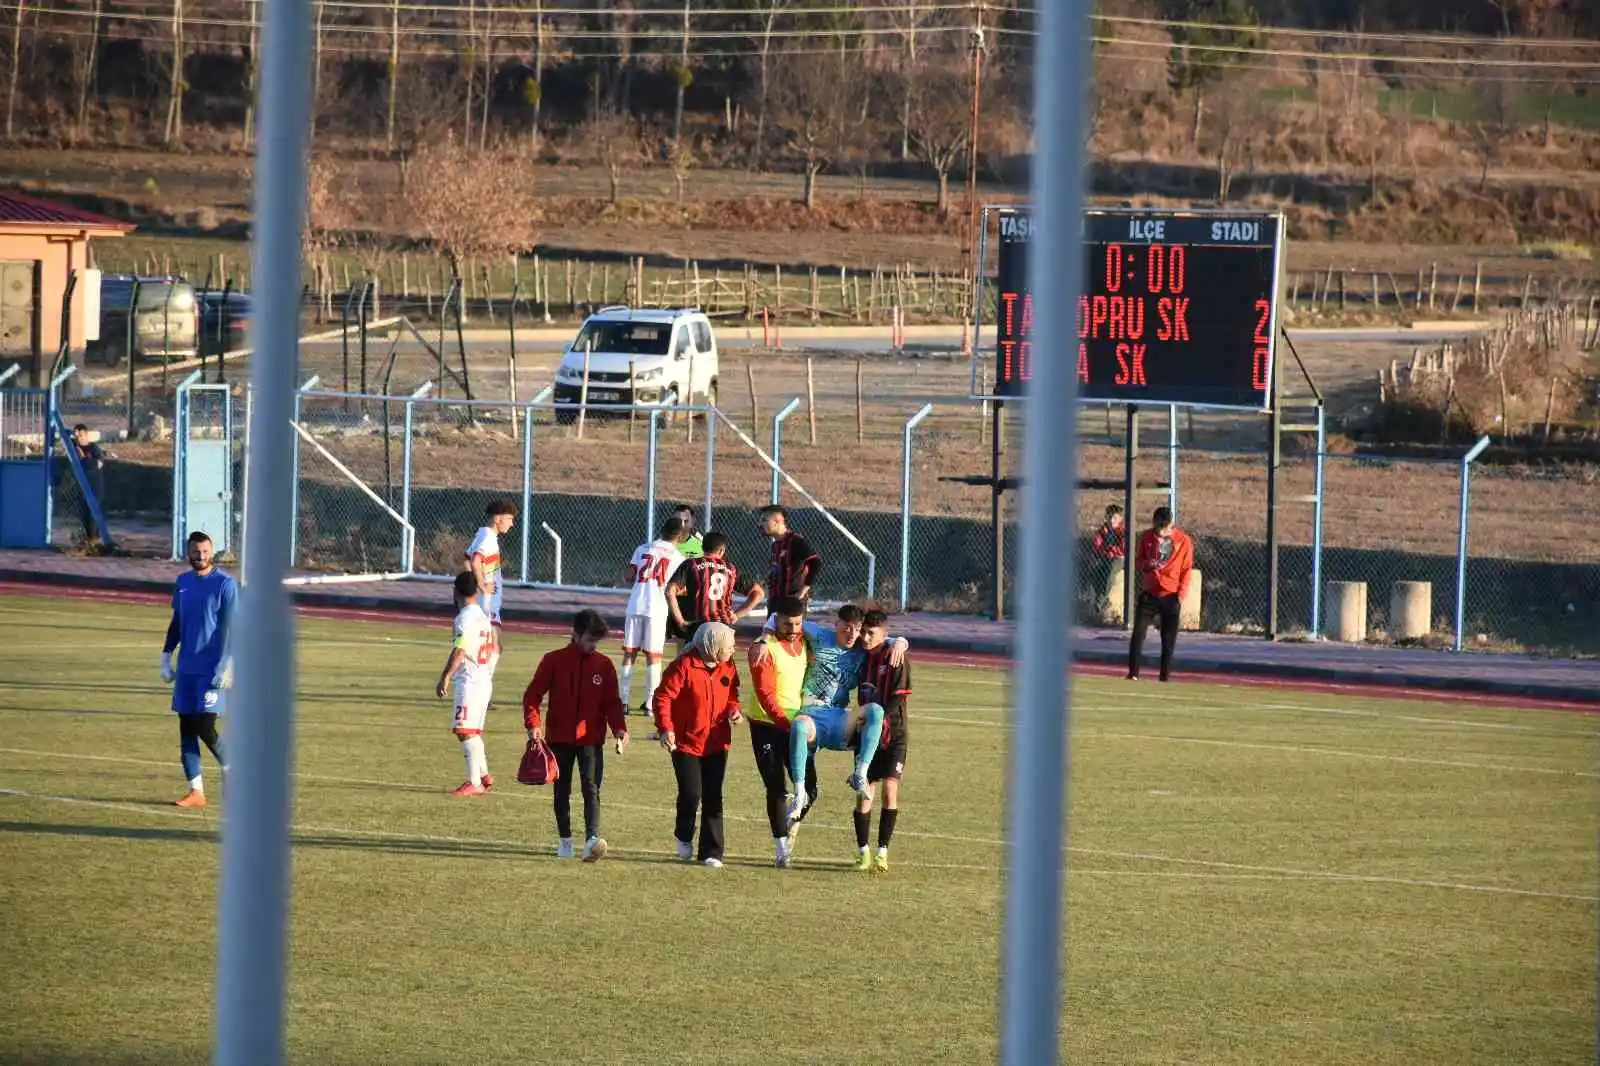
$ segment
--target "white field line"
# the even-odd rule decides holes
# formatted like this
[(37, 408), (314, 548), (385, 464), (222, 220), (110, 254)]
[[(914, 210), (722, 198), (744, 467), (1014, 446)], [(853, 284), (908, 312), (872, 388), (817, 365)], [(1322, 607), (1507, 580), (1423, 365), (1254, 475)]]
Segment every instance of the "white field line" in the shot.
[[(1069, 853), (1142, 862), (1194, 866), (1227, 873), (1219, 876), (1253, 875), (1247, 879), (1312, 880), (1441, 889), (1489, 894), (1600, 903), (1600, 896), (1536, 889), (1403, 877), (1256, 865), (1146, 853), (1068, 846)], [(360, 838), (405, 840), (527, 848), (530, 842), (406, 833), (295, 823), (290, 827), (293, 832), (340, 834)], [(0, 788), (0, 796), (101, 807), (151, 815), (179, 817), (210, 822), (207, 810), (194, 812), (115, 801), (44, 794), (25, 789)], [(440, 793), (440, 788), (413, 783), (391, 782), (298, 773), (293, 776), (312, 782), (371, 784), (401, 790)], [(113, 756), (81, 756), (0, 747), (0, 753), (36, 755), (69, 761), (86, 760), (166, 767), (170, 763)], [(1001, 839), (902, 830), (899, 835), (994, 847), (1006, 845)], [(907, 862), (900, 865), (922, 868), (998, 872), (997, 865), (921, 864)], [(1071, 866), (1075, 872), (1125, 876), (1171, 876), (1161, 871), (1081, 870)], [(614, 808), (664, 815), (674, 813), (668, 808), (612, 802)], [(806, 828), (844, 832), (848, 827), (809, 821)], [(513, 790), (498, 794), (541, 799), (543, 792)], [(728, 820), (747, 823), (764, 822), (764, 818), (725, 814)], [(631, 848), (631, 853), (661, 855), (671, 854)], [(823, 860), (820, 865), (841, 865)]]

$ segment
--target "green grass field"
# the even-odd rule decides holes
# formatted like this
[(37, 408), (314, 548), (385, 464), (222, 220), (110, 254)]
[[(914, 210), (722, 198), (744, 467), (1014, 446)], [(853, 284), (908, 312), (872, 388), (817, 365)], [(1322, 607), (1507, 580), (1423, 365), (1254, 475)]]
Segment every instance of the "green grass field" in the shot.
[[(740, 734), (729, 770), (729, 867), (719, 871), (670, 863), (672, 776), (664, 753), (643, 743), (608, 764), (603, 813), (614, 856), (595, 866), (555, 861), (548, 792), (512, 782), (522, 737), (513, 695), (550, 641), (513, 633), (488, 739), (491, 766), (504, 783), (482, 800), (452, 799), (462, 760), (431, 687), (445, 651), (444, 628), (307, 619), (301, 633), (289, 1043), (292, 1061), (307, 1063), (977, 1063), (994, 1060), (1007, 678), (993, 669), (918, 666), (903, 811), (888, 878), (854, 873), (842, 755), (823, 758), (823, 799), (799, 839), (799, 868), (774, 871), (748, 742)], [(1086, 678), (1074, 687), (1065, 1052), (1072, 1063), (1592, 1063), (1594, 1053), (1600, 719), (1581, 715), (1201, 685), (1143, 686)], [(0, 1062), (204, 1063), (209, 1042), (218, 814), (170, 808), (181, 789), (174, 723), (152, 657), (166, 622), (160, 609), (14, 596), (0, 608)], [(808, 910), (811, 934), (795, 939), (785, 925)]]

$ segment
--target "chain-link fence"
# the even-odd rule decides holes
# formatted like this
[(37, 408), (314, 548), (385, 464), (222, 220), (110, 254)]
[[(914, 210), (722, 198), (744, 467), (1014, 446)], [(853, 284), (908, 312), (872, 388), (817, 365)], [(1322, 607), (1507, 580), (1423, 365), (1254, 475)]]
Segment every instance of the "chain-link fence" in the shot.
[[(302, 393), (302, 440), (295, 566), (349, 574), (389, 572), (404, 566), (403, 517), (415, 528), (415, 567), (420, 574), (453, 574), (489, 502), (504, 496), (528, 508), (502, 545), (508, 579), (576, 586), (618, 586), (629, 554), (682, 502), (693, 505), (700, 525), (730, 534), (732, 558), (748, 576), (764, 577), (768, 550), (753, 511), (773, 499), (773, 454), (790, 479), (778, 478), (777, 497), (825, 559), (816, 593), (821, 599), (872, 598), (912, 610), (988, 614), (995, 602), (991, 468), (994, 421), (981, 404), (941, 396), (958, 368), (948, 361), (905, 360), (888, 365), (893, 387), (874, 385), (869, 360), (816, 360), (808, 388), (805, 360), (789, 359), (720, 384), (720, 412), (709, 420), (678, 411), (649, 411), (592, 407), (579, 419), (531, 399), (541, 381), (521, 381), (521, 404)], [(1466, 647), (1596, 651), (1596, 567), (1586, 534), (1600, 521), (1594, 488), (1577, 469), (1509, 468), (1475, 465), (1464, 624)], [(1195, 539), (1203, 629), (1262, 635), (1268, 622), (1266, 418), (1155, 410), (1141, 414), (1136, 474), (1143, 488), (1126, 519), (1124, 545), (1174, 496), (1178, 523)], [(1453, 640), (1460, 464), (1329, 453), (1324, 457), (1320, 629), (1327, 633), (1329, 582), (1367, 584), (1366, 639), (1396, 640), (1390, 601), (1398, 582), (1428, 584), (1427, 630), (1406, 640), (1444, 644)], [(1122, 624), (1120, 562), (1095, 542), (1108, 505), (1124, 506), (1126, 412), (1085, 406), (1074, 412), (1080, 430), (1078, 516), (1061, 541), (1079, 560), (1074, 616), (1083, 623)], [(1315, 460), (1305, 438), (1290, 437), (1279, 470), (1277, 631), (1291, 637), (1313, 629)], [(114, 525), (140, 510), (170, 521), (172, 441), (113, 441), (106, 500)], [(64, 390), (66, 417), (115, 434), (121, 407), (93, 388)], [(1002, 497), (1004, 600), (1014, 607), (1021, 492), (1013, 482)], [(1005, 410), (1001, 474), (1017, 477), (1028, 410), (1016, 403)], [(509, 389), (509, 376), (475, 372), (475, 389)], [(241, 391), (233, 423), (242, 434)], [(931, 405), (908, 435), (906, 422)]]

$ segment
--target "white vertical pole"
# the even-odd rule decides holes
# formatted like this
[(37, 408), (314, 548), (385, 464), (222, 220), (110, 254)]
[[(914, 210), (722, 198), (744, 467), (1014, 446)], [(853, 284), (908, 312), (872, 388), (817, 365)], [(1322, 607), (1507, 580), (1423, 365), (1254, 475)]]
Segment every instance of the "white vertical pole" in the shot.
[[(222, 843), (220, 934), (213, 1062), (220, 1066), (274, 1066), (284, 1059), (287, 928), (290, 882), (290, 827), (295, 672), (293, 619), (283, 579), (289, 559), (289, 529), (283, 521), (257, 521), (245, 531), (249, 581), (239, 603), (236, 675), (229, 725), (232, 760)], [(258, 424), (279, 428), (293, 417), (298, 351), (301, 229), (304, 213), (310, 114), (310, 29), (308, 0), (272, 0), (264, 9), (261, 70), (257, 89), (258, 139), (256, 147), (253, 260), (257, 348), (265, 357), (251, 361)], [(252, 492), (258, 495), (257, 513), (273, 516), (291, 513), (295, 491), (291, 434), (268, 432), (254, 442), (247, 461)]]
[(1054, 0), (1037, 6), (1038, 37), (1034, 61), (1036, 114), (1052, 116), (1037, 126), (1031, 185), (1035, 227), (1027, 268), (1035, 311), (1034, 349), (1042, 353), (1029, 386), (1024, 453), (1018, 617), (1007, 811), (1006, 887), (1001, 992), (1000, 1058), (1004, 1066), (1052, 1066), (1059, 1061), (1060, 974), (1067, 819), (1070, 627), (1058, 605), (1073, 602), (1074, 553), (1059, 551), (1059, 530), (1073, 528), (1076, 516), (1076, 420), (1058, 414), (1076, 410), (1075, 366), (1069, 357), (1083, 262), (1079, 232), (1085, 160), (1082, 98), (1089, 73), (1089, 0)]

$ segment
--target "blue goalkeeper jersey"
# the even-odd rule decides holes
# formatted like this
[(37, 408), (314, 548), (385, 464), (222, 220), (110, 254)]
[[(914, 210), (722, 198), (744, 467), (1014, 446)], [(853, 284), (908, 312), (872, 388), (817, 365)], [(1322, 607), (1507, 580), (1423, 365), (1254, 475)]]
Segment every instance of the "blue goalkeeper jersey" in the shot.
[(867, 652), (859, 647), (848, 648), (841, 646), (834, 628), (806, 621), (804, 631), (813, 651), (813, 658), (805, 677), (803, 693), (809, 702), (841, 707), (849, 704), (852, 695), (858, 687), (867, 659)]
[(237, 582), (218, 568), (210, 573), (202, 577), (192, 571), (180, 575), (176, 580), (172, 601), (179, 632), (179, 652), (177, 672), (180, 676), (212, 676), (229, 653), (229, 639), (237, 597)]

